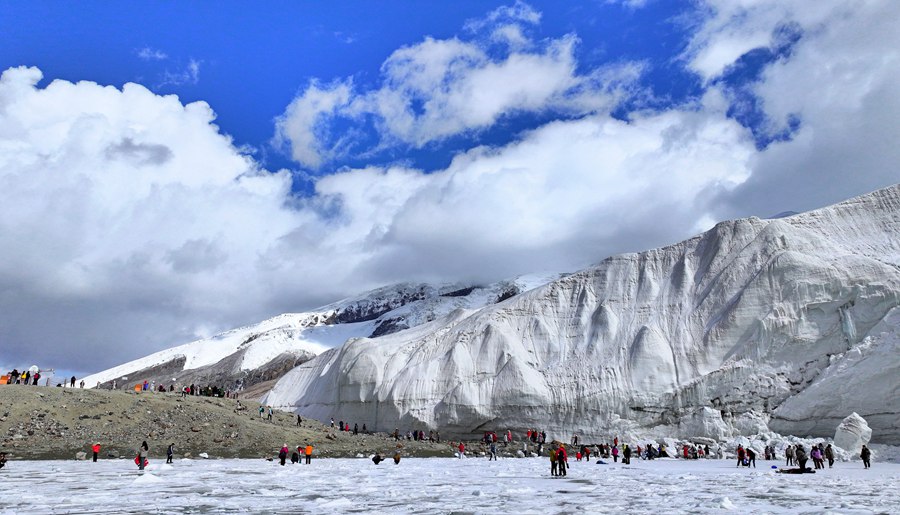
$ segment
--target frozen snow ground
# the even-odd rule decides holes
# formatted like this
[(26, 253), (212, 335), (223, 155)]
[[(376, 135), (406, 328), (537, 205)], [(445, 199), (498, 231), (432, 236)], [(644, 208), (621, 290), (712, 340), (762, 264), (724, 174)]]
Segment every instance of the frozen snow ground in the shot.
[(814, 475), (775, 475), (771, 462), (759, 461), (756, 469), (737, 468), (731, 460), (686, 461), (674, 460), (638, 461), (627, 467), (620, 464), (603, 465), (572, 461), (568, 478), (550, 478), (547, 458), (489, 460), (483, 459), (404, 458), (398, 467), (391, 460), (376, 466), (367, 459), (314, 459), (312, 465), (281, 465), (261, 460), (178, 460), (170, 467), (155, 459), (146, 472), (140, 474), (129, 460), (73, 461), (13, 461), (0, 471), (0, 513), (263, 513), (284, 512), (349, 513), (358, 512), (401, 513), (565, 513), (578, 510), (590, 513), (720, 513), (728, 511), (760, 513), (900, 513), (900, 464), (876, 462), (866, 471), (859, 462), (843, 462)]

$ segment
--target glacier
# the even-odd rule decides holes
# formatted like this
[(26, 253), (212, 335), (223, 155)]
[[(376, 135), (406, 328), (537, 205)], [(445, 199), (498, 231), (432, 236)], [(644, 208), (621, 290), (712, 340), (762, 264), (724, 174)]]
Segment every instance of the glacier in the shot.
[(294, 366), (352, 338), (382, 336), (432, 321), (457, 309), (477, 309), (510, 297), (558, 278), (561, 274), (548, 272), (523, 276), (486, 285), (453, 283), (439, 285), (407, 283), (383, 287), (306, 312), (282, 314), (261, 322), (160, 351), (90, 375), (83, 379), (89, 387), (111, 388), (115, 380), (118, 388), (148, 380), (160, 384), (214, 384), (227, 389), (254, 394), (265, 393), (273, 380), (279, 378)]
[(452, 306), (389, 334), (356, 337), (297, 366), (280, 379), (262, 401), (324, 421), (334, 417), (389, 431), (397, 427), (436, 428), (447, 434), (476, 435), (485, 430), (540, 428), (561, 439), (575, 433), (591, 438), (617, 434), (626, 438), (661, 436), (724, 438), (768, 432), (830, 436), (844, 417), (856, 411), (870, 423), (874, 442), (900, 444), (900, 238), (900, 184), (821, 209), (777, 219), (748, 218), (723, 222), (694, 238), (658, 249), (609, 257), (596, 265), (494, 303)]

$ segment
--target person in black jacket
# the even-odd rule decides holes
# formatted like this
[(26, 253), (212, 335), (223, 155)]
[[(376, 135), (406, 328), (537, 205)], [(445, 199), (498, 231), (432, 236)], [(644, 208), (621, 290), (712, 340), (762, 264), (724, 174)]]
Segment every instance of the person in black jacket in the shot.
[(866, 445), (862, 445), (862, 448), (860, 456), (863, 462), (865, 470), (871, 467), (870, 463), (871, 451)]

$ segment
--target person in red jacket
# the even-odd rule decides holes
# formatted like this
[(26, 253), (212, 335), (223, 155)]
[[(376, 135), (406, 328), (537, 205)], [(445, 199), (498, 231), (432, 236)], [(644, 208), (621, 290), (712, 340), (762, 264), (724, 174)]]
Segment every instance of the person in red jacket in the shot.
[(567, 464), (567, 453), (565, 449), (564, 445), (560, 445), (557, 454), (557, 460), (558, 476), (566, 476)]
[(101, 447), (99, 443), (95, 443), (92, 447), (93, 457), (93, 462), (97, 462), (99, 453), (101, 448)]
[(458, 448), (459, 451), (458, 456), (461, 459), (464, 455), (465, 451), (465, 447), (464, 443), (460, 442)]

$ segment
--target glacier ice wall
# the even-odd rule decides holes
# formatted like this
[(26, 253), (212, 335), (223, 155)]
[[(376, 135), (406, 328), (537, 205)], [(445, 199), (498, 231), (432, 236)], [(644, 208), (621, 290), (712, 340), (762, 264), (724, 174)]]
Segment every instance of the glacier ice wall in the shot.
[(542, 427), (553, 435), (658, 434), (722, 437), (758, 432), (771, 427), (787, 433), (831, 436), (838, 421), (855, 410), (871, 422), (875, 441), (900, 443), (898, 379), (900, 313), (900, 186), (893, 186), (820, 210), (775, 220), (753, 218), (724, 222), (696, 237), (664, 248), (610, 257), (597, 265), (493, 305), (473, 310), (458, 310), (425, 324), (384, 337), (353, 339), (288, 372), (264, 400), (324, 420), (332, 416), (388, 431), (396, 427), (434, 427), (451, 433), (472, 434), (487, 429)]

